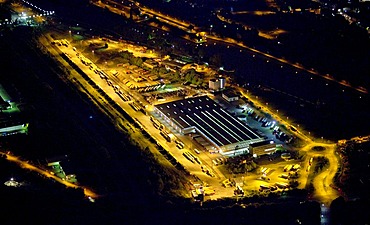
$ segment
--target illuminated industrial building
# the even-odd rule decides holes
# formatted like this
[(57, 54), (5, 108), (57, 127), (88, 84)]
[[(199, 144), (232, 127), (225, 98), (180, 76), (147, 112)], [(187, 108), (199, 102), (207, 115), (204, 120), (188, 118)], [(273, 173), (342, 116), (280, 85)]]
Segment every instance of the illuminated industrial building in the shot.
[(200, 96), (202, 97), (191, 98), (155, 105), (154, 112), (156, 113), (174, 129), (181, 134), (189, 134), (196, 133), (200, 135), (210, 143), (223, 154), (229, 154), (237, 152), (247, 153), (251, 143), (261, 142), (265, 139), (262, 137), (245, 124), (225, 110), (218, 104), (207, 96)]
[(25, 123), (23, 118), (22, 118), (20, 110), (18, 108), (16, 103), (12, 101), (2, 85), (0, 85), (0, 136), (5, 136), (20, 133), (27, 133), (28, 129), (28, 123)]
[(226, 82), (225, 78), (221, 77), (218, 78), (209, 80), (209, 88), (212, 92), (216, 92), (224, 89), (225, 88), (225, 84)]
[(222, 96), (226, 101), (231, 102), (239, 100), (239, 95), (236, 91), (231, 89), (226, 89), (228, 90), (224, 90), (222, 93)]
[(274, 141), (270, 140), (265, 140), (265, 141), (251, 144), (249, 150), (251, 154), (255, 157), (262, 156), (262, 155), (271, 154), (276, 152), (276, 144)]

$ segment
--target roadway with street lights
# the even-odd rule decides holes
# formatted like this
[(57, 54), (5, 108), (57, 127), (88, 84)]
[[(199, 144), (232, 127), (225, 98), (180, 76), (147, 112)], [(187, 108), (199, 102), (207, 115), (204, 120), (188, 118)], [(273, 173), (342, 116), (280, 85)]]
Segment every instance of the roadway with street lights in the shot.
[(99, 198), (99, 195), (89, 188), (87, 187), (72, 183), (53, 174), (49, 170), (42, 168), (36, 166), (30, 163), (26, 160), (23, 160), (19, 157), (13, 155), (9, 152), (6, 152), (0, 151), (0, 155), (1, 154), (5, 155), (7, 160), (11, 161), (16, 163), (21, 167), (28, 170), (34, 171), (46, 177), (54, 180), (66, 186), (67, 187), (75, 188), (76, 189), (80, 188), (83, 189), (85, 196), (89, 198), (93, 198), (94, 199)]
[[(216, 193), (212, 198), (224, 197), (232, 195), (232, 189), (223, 189), (220, 184), (223, 180), (228, 178), (229, 175), (224, 175), (217, 167), (213, 165), (211, 160), (215, 159), (215, 156), (210, 156), (205, 153), (201, 153), (199, 157), (204, 165), (214, 171), (215, 178), (210, 177), (203, 172), (200, 166), (185, 159), (182, 154), (182, 151), (178, 151), (173, 143), (166, 143), (157, 130), (150, 127), (151, 123), (149, 117), (132, 109), (129, 105), (132, 101), (145, 102), (141, 95), (134, 92), (125, 85), (121, 84), (119, 79), (109, 74), (109, 79), (120, 87), (127, 94), (132, 93), (133, 99), (126, 102), (121, 99), (116, 93), (112, 87), (114, 85), (109, 85), (105, 79), (102, 79), (81, 61), (75, 53), (81, 49), (73, 50), (72, 45), (66, 46), (55, 47), (68, 55), (73, 62), (80, 68), (106, 93), (127, 112), (139, 121), (143, 128), (149, 131), (150, 135), (161, 142), (161, 145), (168, 149), (172, 149), (171, 153), (184, 165), (194, 174), (207, 184), (217, 189)], [(313, 183), (317, 192), (313, 195), (321, 201), (326, 203), (331, 201), (338, 194), (328, 187), (332, 184), (333, 178), (337, 170), (338, 161), (335, 155), (335, 143), (321, 143), (325, 140), (318, 142), (312, 141), (310, 135), (307, 136), (301, 129), (294, 126), (284, 119), (272, 112), (268, 106), (261, 105), (255, 98), (253, 101), (257, 107), (260, 106), (262, 110), (273, 116), (280, 124), (285, 125), (288, 129), (292, 127), (295, 129), (290, 131), (301, 140), (305, 145), (300, 149), (306, 152), (308, 156), (316, 157), (318, 155), (327, 157), (330, 165), (328, 169), (315, 178)], [(242, 176), (243, 182), (246, 183), (246, 187), (253, 188), (260, 187), (259, 183), (264, 181), (253, 181), (259, 176), (253, 176)], [(126, 47), (115, 41), (110, 40), (108, 45), (114, 49), (124, 49), (131, 50), (126, 45)], [(59, 52), (50, 49), (54, 48), (49, 44), (54, 40), (50, 38), (42, 43), (59, 58)], [(326, 150), (319, 153), (312, 153), (311, 149), (315, 146), (324, 146)], [(133, 133), (132, 137), (139, 139), (143, 137), (137, 132), (136, 128), (132, 128)], [(252, 49), (248, 49), (272, 59), (271, 55)], [(110, 113), (115, 110), (108, 103), (104, 103)], [(244, 46), (228, 38), (227, 42), (240, 46)], [(283, 162), (276, 167), (275, 171), (287, 163)], [(185, 140), (185, 146), (194, 146), (190, 142)], [(242, 94), (251, 99), (253, 99), (241, 90)], [(302, 66), (297, 65), (299, 69), (304, 69)], [(119, 113), (112, 113), (116, 115), (119, 119)], [(289, 64), (289, 62), (281, 61), (280, 62)], [(83, 78), (77, 78), (82, 82)], [(225, 42), (224, 38), (219, 40)], [(137, 56), (143, 56), (143, 52), (141, 54)], [(271, 177), (271, 181), (276, 178)], [(254, 186), (254, 182), (259, 184)], [(309, 157), (305, 158), (308, 162)], [(278, 57), (274, 59), (279, 61)], [(305, 184), (302, 181), (302, 186)], [(307, 162), (302, 163), (307, 164)]]
[[(159, 141), (164, 148), (169, 150), (174, 157), (205, 184), (213, 188), (216, 192), (209, 198), (212, 199), (229, 196), (233, 196), (233, 189), (221, 187), (221, 181), (228, 179), (230, 175), (225, 175), (221, 172), (210, 161), (215, 158), (201, 152), (199, 156), (203, 166), (206, 166), (214, 171), (215, 177), (213, 178), (205, 174), (202, 170), (201, 165), (189, 161), (182, 156), (183, 151), (176, 150), (175, 143), (168, 143), (165, 141), (161, 141), (163, 138), (157, 130), (152, 128), (149, 117), (132, 109), (127, 102), (122, 101), (111, 87), (113, 85), (108, 85), (105, 79), (103, 79), (97, 74), (93, 72), (81, 62), (80, 58), (76, 56), (78, 49), (76, 50), (71, 46), (60, 46), (59, 49), (68, 55), (73, 62), (85, 71), (96, 84), (101, 88), (127, 112), (138, 121), (139, 121), (143, 128), (147, 130), (154, 139)], [(314, 157), (318, 155), (328, 157), (330, 166), (329, 169), (321, 173), (313, 182), (316, 191), (314, 195), (318, 200), (327, 203), (339, 195), (330, 187), (336, 171), (338, 162), (336, 158), (331, 156), (334, 154), (335, 144), (330, 144), (319, 142), (314, 142), (298, 128), (294, 128), (295, 132), (291, 132), (306, 144), (300, 150), (307, 152), (306, 162), (302, 162), (304, 166), (308, 162), (309, 156)], [(250, 174), (242, 177), (245, 189), (258, 189), (265, 181), (257, 179), (260, 175)], [(288, 128), (294, 126), (274, 113), (266, 106), (262, 106), (259, 102), (247, 95), (241, 89), (241, 93), (251, 100), (252, 100), (256, 107), (261, 106), (263, 111), (269, 113), (280, 124), (284, 125)], [(277, 176), (280, 169), (291, 162), (281, 162), (274, 165), (267, 166), (274, 170), (270, 174), (271, 180), (266, 182), (272, 183), (281, 181)], [(132, 92), (127, 86), (119, 84), (119, 80), (110, 75), (109, 79), (118, 83), (119, 87), (127, 93)], [(318, 145), (326, 147), (326, 150), (320, 153), (312, 153), (311, 148)], [(146, 102), (139, 95), (131, 93), (137, 101)], [(182, 139), (186, 146), (194, 146), (188, 140)], [(299, 179), (301, 183), (300, 188), (305, 188), (305, 179)], [(139, 137), (139, 132), (132, 132), (132, 138)], [(309, 174), (302, 172), (302, 177), (305, 177)], [(50, 38), (47, 42), (53, 42)], [(117, 49), (122, 49), (121, 47), (117, 46)], [(274, 171), (276, 175), (271, 175)], [(294, 163), (300, 163), (297, 161)]]

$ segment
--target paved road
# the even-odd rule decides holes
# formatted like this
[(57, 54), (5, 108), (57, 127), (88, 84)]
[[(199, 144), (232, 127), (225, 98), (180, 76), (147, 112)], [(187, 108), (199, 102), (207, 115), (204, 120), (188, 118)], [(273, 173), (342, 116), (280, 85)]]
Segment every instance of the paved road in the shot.
[[(237, 46), (247, 50), (256, 54), (258, 54), (268, 59), (275, 60), (283, 64), (291, 66), (301, 71), (303, 71), (322, 78), (323, 79), (327, 80), (357, 91), (361, 93), (368, 94), (368, 90), (363, 87), (355, 87), (350, 85), (347, 81), (343, 80), (337, 80), (328, 74), (321, 74), (314, 69), (305, 67), (298, 63), (288, 61), (288, 60), (271, 55), (271, 54), (260, 51), (257, 49), (250, 47), (243, 43), (231, 38), (221, 38), (217, 36), (211, 34), (207, 31), (203, 31), (207, 34), (207, 39), (219, 41), (228, 44)], [(154, 11), (148, 8), (144, 8), (143, 6), (140, 6), (140, 9), (146, 12), (162, 18), (164, 18), (161, 21), (175, 27), (188, 31), (187, 27), (191, 24), (172, 17), (168, 15), (163, 15), (162, 13)], [(119, 14), (123, 12), (114, 8), (113, 8), (112, 12)], [(94, 4), (98, 6), (103, 8), (107, 5), (102, 3), (98, 4)], [(198, 29), (197, 33), (203, 32)], [(196, 31), (192, 30), (190, 31), (194, 33)], [(113, 2), (112, 2), (112, 4), (118, 4)]]
[[(206, 162), (210, 162), (209, 157), (201, 156), (202, 163), (215, 172), (216, 177), (212, 178), (202, 172), (199, 164), (191, 162), (182, 156), (182, 151), (178, 151), (174, 143), (167, 143), (157, 130), (152, 128), (149, 117), (140, 112), (135, 111), (114, 92), (113, 88), (97, 75), (87, 68), (76, 55), (76, 51), (72, 50), (72, 46), (66, 47), (60, 46), (61, 51), (66, 52), (71, 56), (72, 61), (86, 72), (95, 83), (116, 102), (130, 115), (138, 120), (148, 132), (151, 136), (160, 141), (162, 146), (167, 149), (179, 160), (181, 164), (204, 182), (218, 190), (218, 191), (214, 198), (233, 195), (233, 191), (221, 188), (221, 181), (227, 178), (219, 171), (220, 170)], [(318, 142), (313, 141), (313, 140), (299, 129), (295, 127), (294, 135), (304, 142), (304, 147), (301, 148), (301, 151), (306, 151), (308, 156), (316, 156), (320, 155), (328, 158), (330, 166), (327, 171), (323, 171), (320, 175), (315, 178), (313, 183), (316, 190), (314, 196), (321, 202), (328, 204), (339, 195), (330, 187), (338, 167), (338, 161), (334, 153), (336, 145)], [(279, 123), (284, 125), (288, 128), (292, 126), (289, 121), (285, 120), (268, 108), (260, 103), (256, 99), (252, 99), (240, 88), (241, 93), (254, 102), (254, 105), (273, 116)], [(326, 147), (326, 150), (319, 153), (312, 154), (310, 150), (313, 146), (319, 146), (317, 145)], [(140, 142), (144, 142), (140, 138), (139, 132), (134, 131), (132, 137)], [(120, 85), (127, 92), (131, 91), (124, 85)], [(112, 76), (109, 78), (115, 82), (120, 82)], [(135, 95), (139, 101), (145, 101), (139, 96)], [(186, 146), (192, 146), (192, 144), (186, 143)], [(308, 161), (310, 157), (306, 157)]]
[(30, 170), (34, 171), (48, 178), (53, 179), (58, 182), (65, 185), (65, 186), (75, 188), (82, 188), (86, 197), (98, 198), (100, 196), (99, 195), (90, 189), (90, 188), (71, 183), (51, 174), (50, 171), (37, 167), (33, 165), (26, 161), (22, 160), (18, 157), (10, 154), (7, 152), (0, 151), (0, 153), (6, 155), (6, 159), (10, 161), (14, 162), (20, 165), (20, 167)]
[[(287, 119), (283, 118), (276, 112), (274, 112), (270, 109), (262, 104), (256, 99), (251, 96), (242, 89), (240, 87), (240, 92), (246, 97), (253, 102), (256, 107), (261, 107), (262, 110), (270, 114), (279, 124), (284, 125), (288, 128), (294, 127), (295, 131), (290, 131), (302, 141), (302, 146), (299, 150), (307, 153), (306, 160), (301, 164), (308, 165), (308, 160), (312, 157), (322, 156), (327, 158), (329, 162), (329, 166), (328, 169), (322, 172), (314, 178), (313, 183), (315, 189), (314, 198), (328, 206), (331, 202), (333, 200), (339, 196), (338, 192), (335, 189), (331, 188), (333, 181), (335, 175), (338, 169), (338, 165), (339, 163), (337, 155), (335, 153), (336, 143), (323, 143), (327, 141), (323, 139), (315, 140), (305, 132), (298, 128), (293, 126)], [(314, 146), (321, 146), (325, 148), (325, 150), (318, 152), (311, 151)], [(303, 179), (300, 188), (305, 188), (306, 186), (307, 179)], [(302, 173), (302, 176), (308, 177), (308, 174), (305, 169)]]

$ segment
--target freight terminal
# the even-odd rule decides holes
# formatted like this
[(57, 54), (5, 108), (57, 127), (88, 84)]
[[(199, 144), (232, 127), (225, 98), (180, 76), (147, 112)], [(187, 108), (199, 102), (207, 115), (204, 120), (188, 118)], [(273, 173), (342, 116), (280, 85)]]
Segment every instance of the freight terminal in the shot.
[(181, 134), (199, 134), (213, 146), (222, 154), (248, 153), (250, 144), (254, 143), (263, 142), (265, 139), (245, 124), (225, 110), (218, 104), (207, 96), (200, 96), (202, 97), (189, 98), (171, 102), (156, 105), (154, 111), (175, 130)]

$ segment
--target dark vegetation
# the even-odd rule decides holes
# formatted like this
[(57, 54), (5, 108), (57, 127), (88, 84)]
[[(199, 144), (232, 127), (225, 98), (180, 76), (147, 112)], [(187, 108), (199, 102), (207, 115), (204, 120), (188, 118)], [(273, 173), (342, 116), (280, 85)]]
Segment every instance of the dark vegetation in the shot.
[(345, 200), (342, 196), (333, 201), (330, 207), (331, 211), (331, 224), (336, 225), (350, 225), (354, 224), (363, 225), (368, 224), (370, 220), (369, 210), (370, 208), (370, 204), (368, 199), (363, 199)]
[[(28, 135), (2, 137), (2, 146), (40, 166), (45, 164), (45, 159), (62, 155), (67, 157), (61, 163), (67, 173), (75, 173), (80, 183), (93, 186), (96, 192), (104, 196), (95, 203), (90, 203), (84, 198), (80, 189), (68, 189), (61, 185), (50, 180), (42, 178), (32, 172), (28, 172), (3, 159), (0, 161), (2, 181), (9, 179), (11, 174), (21, 181), (26, 181), (28, 185), (17, 189), (1, 186), (2, 205), (7, 206), (2, 217), (2, 224), (71, 224), (79, 220), (79, 224), (122, 224), (122, 222), (141, 224), (187, 224), (198, 220), (206, 224), (224, 221), (229, 221), (234, 223), (255, 224), (254, 221), (260, 224), (271, 224), (272, 220), (276, 224), (292, 224), (298, 215), (312, 224), (318, 224), (317, 204), (300, 205), (311, 210), (309, 214), (301, 215), (298, 210), (285, 215), (279, 206), (279, 199), (271, 206), (260, 204), (245, 208), (233, 206), (235, 199), (228, 199), (216, 202), (218, 207), (211, 205), (197, 209), (185, 199), (173, 197), (172, 190), (176, 190), (181, 182), (175, 175), (172, 169), (159, 166), (151, 153), (147, 150), (141, 151), (129, 141), (128, 137), (117, 132), (106, 117), (100, 112), (95, 110), (91, 103), (81, 93), (73, 91), (73, 87), (59, 79), (58, 76), (64, 77), (64, 71), (48, 57), (41, 59), (38, 50), (32, 50), (32, 39), (22, 39), (29, 34), (27, 29), (20, 29), (11, 33), (6, 33), (1, 46), (1, 52), (18, 52), (6, 60), (3, 68), (12, 72), (14, 76), (2, 77), (2, 84), (11, 87), (13, 83), (20, 92), (12, 92), (13, 88), (9, 88), (15, 98), (23, 96), (23, 101), (32, 106), (28, 110), (31, 127)], [(301, 197), (293, 195), (284, 197), (289, 200), (286, 207), (297, 209), (297, 202)], [(267, 220), (263, 215), (266, 211), (271, 211)], [(256, 197), (255, 201), (265, 201)], [(19, 58), (19, 54), (25, 57)]]
[(370, 149), (370, 142), (357, 143), (350, 141), (346, 146), (342, 147), (340, 153), (342, 157), (343, 164), (341, 173), (338, 179), (338, 186), (343, 189), (345, 193), (352, 198), (361, 198), (370, 199), (370, 194), (368, 190), (370, 190), (370, 166), (369, 168), (370, 161), (370, 157), (369, 153)]
[(317, 152), (325, 150), (326, 148), (322, 146), (316, 146), (312, 147), (313, 152), (314, 151), (319, 151)]
[[(27, 223), (25, 224), (58, 224), (63, 225), (77, 223), (82, 225), (93, 224), (105, 224), (109, 225), (126, 223), (143, 224), (188, 224), (196, 221), (202, 224), (224, 224), (228, 223), (237, 224), (296, 224), (297, 219), (303, 223), (312, 224), (320, 224), (319, 212), (320, 212), (319, 204), (314, 202), (304, 202), (306, 192), (298, 190), (277, 194), (272, 193), (266, 197), (255, 196), (248, 198), (236, 198), (222, 199), (216, 201), (206, 202), (201, 206), (179, 199), (168, 199), (164, 201), (160, 200), (153, 202), (148, 198), (146, 203), (138, 205), (128, 201), (118, 193), (105, 196), (93, 203), (88, 202), (84, 197), (81, 189), (69, 189), (60, 184), (44, 178), (33, 172), (24, 173), (25, 171), (1, 157), (0, 162), (0, 177), (1, 181), (9, 179), (7, 171), (12, 171), (17, 180), (25, 184), (19, 188), (0, 186), (0, 194), (1, 204), (8, 206), (3, 209), (0, 219), (4, 225)], [(131, 196), (137, 200), (141, 196)]]
[(369, 192), (370, 184), (369, 180), (370, 171), (369, 166), (370, 160), (369, 156), (370, 146), (370, 142), (357, 143), (354, 141), (350, 141), (344, 146), (340, 146), (339, 148), (342, 161), (342, 168), (336, 176), (338, 189), (346, 197), (340, 197), (333, 201), (331, 205), (332, 225), (342, 224), (344, 225), (357, 224), (368, 224), (370, 221), (369, 209), (370, 211), (370, 196)]
[(252, 156), (248, 155), (249, 156), (244, 155), (240, 156), (239, 156), (231, 158), (225, 163), (229, 173), (235, 174), (244, 173), (253, 171), (257, 168), (257, 164), (253, 161)]
[[(120, 29), (119, 34), (131, 40), (137, 39), (156, 49), (162, 49), (166, 54), (177, 53), (192, 55), (195, 62), (208, 62), (216, 68), (220, 66), (229, 67), (232, 73), (220, 72), (232, 76), (238, 83), (243, 86), (256, 96), (267, 101), (271, 107), (275, 108), (287, 116), (294, 119), (318, 137), (322, 136), (333, 141), (340, 139), (367, 134), (368, 121), (363, 119), (367, 114), (368, 96), (331, 82), (327, 84), (325, 80), (304, 72), (297, 71), (304, 76), (296, 76), (296, 69), (284, 64), (282, 69), (278, 63), (266, 64), (266, 58), (258, 56), (252, 57), (253, 53), (249, 53), (236, 47), (227, 48), (227, 44), (217, 44), (212, 47), (204, 45), (199, 46), (179, 38), (186, 31), (172, 32), (166, 32), (149, 28), (144, 23), (136, 24), (128, 21), (124, 24), (139, 27), (141, 32), (136, 32), (132, 29), (127, 29), (127, 33)], [(367, 74), (369, 70), (368, 65), (364, 65), (369, 61), (369, 42), (363, 41), (367, 38), (362, 30), (354, 25), (350, 25), (342, 17), (334, 16), (330, 13), (323, 16), (310, 13), (279, 13), (275, 15), (257, 16), (239, 19), (241, 21), (268, 30), (275, 27), (286, 29), (288, 33), (281, 35), (278, 40), (269, 40), (255, 37), (244, 40), (247, 45), (263, 51), (298, 63), (309, 69), (313, 68), (321, 74), (328, 74), (339, 81), (345, 80), (355, 87), (360, 86), (366, 87), (370, 85)], [(219, 5), (226, 10), (230, 10), (230, 6), (234, 6), (234, 12), (239, 9), (256, 10), (262, 10), (266, 8), (265, 2), (252, 1), (247, 3), (243, 1), (243, 7), (235, 2), (221, 1), (216, 2), (206, 1), (188, 9), (190, 2), (176, 1), (141, 1), (145, 4), (156, 8), (165, 13), (184, 16), (187, 20), (199, 22), (204, 25), (202, 29), (208, 31), (210, 23), (217, 27), (213, 20), (218, 21), (218, 25), (223, 27), (223, 23), (218, 20), (215, 15), (205, 15)], [(264, 91), (263, 87), (271, 87), (273, 91)], [(298, 96), (306, 101), (301, 101), (289, 95)], [(183, 6), (178, 14), (176, 14), (179, 9), (174, 6)], [(153, 39), (147, 39), (154, 30)], [(229, 32), (225, 32), (227, 36), (236, 34)], [(358, 116), (350, 116), (354, 110)], [(196, 14), (199, 9), (203, 14)], [(277, 44), (279, 40), (283, 44)]]
[[(92, 105), (83, 93), (75, 92), (58, 78), (57, 72), (61, 77), (63, 74), (52, 60), (47, 63), (47, 67), (37, 65), (43, 61), (34, 60), (39, 57), (27, 48), (24, 42), (18, 42), (19, 46), (22, 50), (17, 49), (19, 54), (27, 52), (27, 58), (22, 59), (27, 60), (35, 56), (30, 67), (27, 62), (24, 67), (14, 68), (14, 63), (20, 60), (9, 59), (8, 69), (17, 75), (2, 80), (7, 84), (13, 83), (22, 88), (21, 95), (27, 96), (27, 103), (33, 106), (34, 111), (25, 111), (30, 114), (29, 118), (31, 126), (28, 136), (11, 136), (2, 138), (3, 149), (9, 149), (17, 155), (21, 155), (35, 164), (46, 168), (47, 159), (55, 158), (64, 159), (61, 163), (67, 173), (75, 173), (80, 183), (93, 186), (99, 194), (121, 192), (132, 201), (150, 201), (145, 197), (150, 195), (161, 196), (174, 196), (173, 190), (180, 189), (178, 185), (182, 182), (173, 168), (162, 168), (152, 154), (148, 151), (140, 151), (127, 134), (121, 134), (116, 131), (104, 114), (93, 109)], [(139, 192), (138, 199), (131, 198), (133, 192)], [(43, 80), (42, 84), (35, 78), (35, 73)], [(39, 73), (35, 68), (41, 68), (44, 73)], [(47, 89), (42, 85), (48, 84)], [(16, 46), (10, 45), (13, 50)], [(4, 45), (1, 49), (7, 49)], [(27, 68), (27, 73), (23, 70)]]
[[(368, 62), (370, 58), (369, 52), (370, 46), (369, 38), (366, 30), (359, 27), (354, 23), (350, 24), (342, 16), (338, 15), (333, 16), (331, 11), (322, 9), (322, 14), (317, 15), (313, 13), (285, 13), (277, 11), (273, 14), (258, 16), (247, 14), (239, 14), (233, 15), (230, 11), (232, 7), (234, 11), (245, 10), (251, 11), (256, 10), (275, 10), (270, 8), (263, 2), (252, 1), (248, 3), (212, 2), (206, 2), (196, 4), (193, 8), (189, 2), (177, 1), (171, 1), (168, 3), (164, 1), (153, 1), (141, 0), (144, 4), (179, 18), (183, 18), (196, 24), (206, 30), (211, 32), (221, 37), (230, 37), (256, 48), (264, 52), (268, 52), (275, 56), (282, 57), (293, 62), (297, 62), (303, 65), (307, 68), (315, 68), (322, 74), (330, 74), (338, 80), (343, 79), (356, 86), (361, 86), (370, 87), (370, 81), (366, 75), (370, 69)], [(277, 40), (269, 40), (258, 37), (258, 30), (263, 30), (272, 31), (277, 27), (288, 32), (280, 35)], [(314, 2), (303, 1), (291, 3), (285, 1), (278, 3), (282, 10), (288, 6), (303, 8), (318, 8), (318, 4)], [(216, 16), (216, 9), (222, 8), (218, 14), (227, 19), (234, 21), (230, 24), (219, 20)], [(247, 25), (250, 29), (244, 29), (241, 24)]]
[(326, 157), (320, 156), (319, 156), (315, 158), (316, 162), (314, 172), (317, 173), (321, 172), (323, 169), (329, 166), (329, 161)]
[[(240, 200), (236, 205), (234, 199), (225, 199), (213, 202), (208, 202), (202, 207), (196, 207), (184, 199), (170, 198), (171, 190), (176, 187), (178, 180), (170, 170), (166, 170), (156, 164), (152, 154), (147, 151), (140, 151), (123, 135), (112, 129), (111, 122), (93, 107), (83, 94), (70, 91), (66, 85), (57, 80), (55, 75), (63, 73), (50, 59), (32, 66), (39, 58), (32, 54), (28, 57), (21, 57), (33, 52), (28, 49), (33, 43), (28, 42), (16, 49), (17, 54), (13, 55), (0, 65), (13, 76), (1, 77), (0, 82), (6, 81), (8, 85), (16, 81), (16, 87), (23, 92), (23, 97), (26, 102), (35, 106), (36, 110), (31, 113), (32, 125), (29, 136), (11, 137), (2, 140), (5, 146), (17, 154), (21, 154), (35, 162), (40, 159), (44, 163), (44, 158), (67, 153), (70, 161), (62, 162), (66, 171), (76, 173), (81, 183), (93, 184), (97, 191), (106, 195), (94, 204), (88, 203), (82, 196), (81, 190), (70, 190), (54, 182), (37, 186), (39, 182), (49, 182), (49, 180), (34, 178), (38, 175), (28, 172), (23, 179), (31, 183), (27, 188), (13, 189), (1, 187), (1, 207), (6, 209), (0, 214), (1, 224), (75, 224), (77, 220), (79, 224), (200, 224), (296, 224), (298, 218), (305, 224), (319, 224), (319, 204), (314, 202), (306, 202), (302, 204), (297, 203), (306, 197), (305, 193), (292, 193), (281, 196), (269, 196), (272, 198), (261, 198), (257, 196)], [(17, 174), (24, 173), (12, 165), (8, 165), (7, 161), (0, 160), (1, 179), (9, 179), (9, 173)], [(3, 43), (0, 47), (1, 54), (12, 51)], [(45, 65), (51, 66), (53, 71), (45, 70)], [(23, 30), (17, 34), (24, 40)], [(41, 81), (34, 78), (36, 74), (41, 76)], [(42, 82), (50, 83), (51, 89)], [(24, 64), (24, 68), (14, 68)]]

